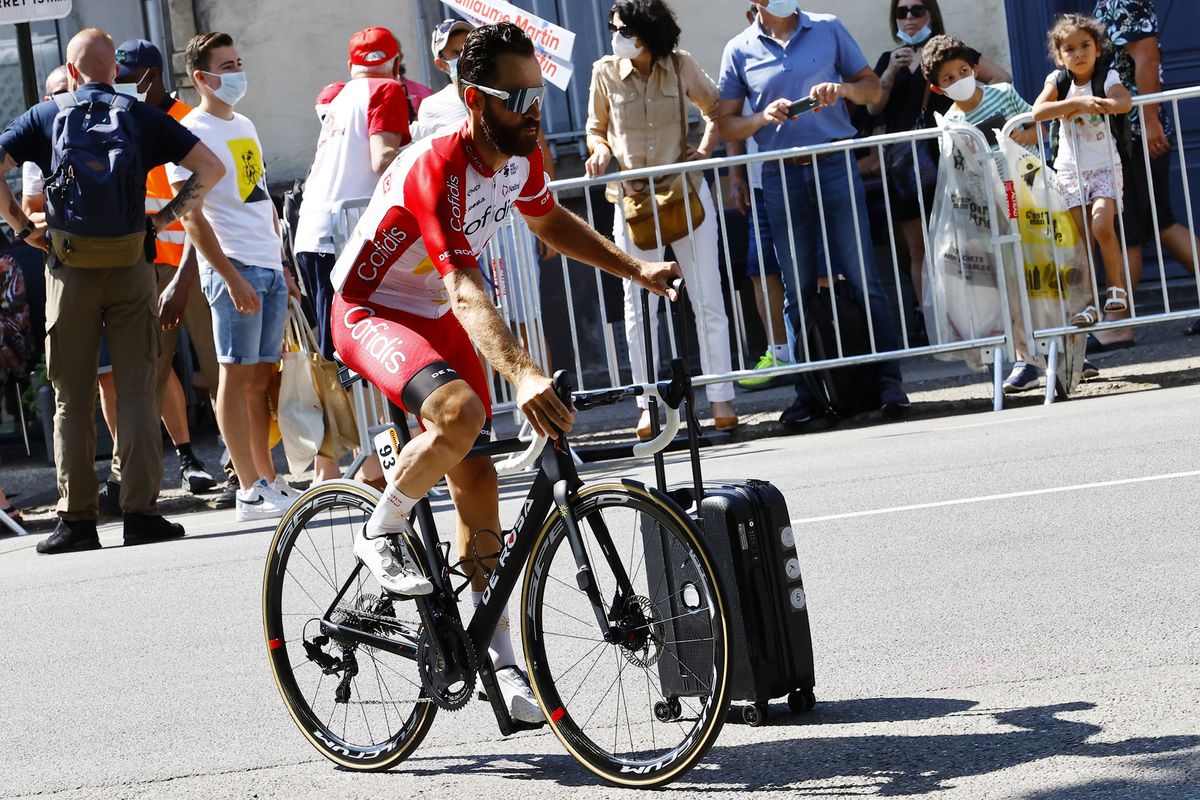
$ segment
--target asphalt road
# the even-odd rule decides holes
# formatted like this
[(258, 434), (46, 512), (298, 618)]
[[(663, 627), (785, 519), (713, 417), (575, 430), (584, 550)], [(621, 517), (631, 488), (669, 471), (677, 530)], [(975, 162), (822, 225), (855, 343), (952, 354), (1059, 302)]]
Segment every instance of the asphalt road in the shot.
[[(789, 500), (813, 620), (818, 676), (818, 708), (806, 717), (793, 717), (779, 704), (769, 727), (727, 726), (704, 764), (668, 790), (671, 796), (713, 797), (749, 793), (779, 797), (1098, 798), (1200, 798), (1200, 617), (1197, 599), (1200, 547), (1194, 517), (1200, 481), (1200, 388), (1182, 388), (748, 443), (705, 452), (706, 478), (760, 477), (778, 484)], [(337, 771), (310, 748), (284, 711), (264, 657), (259, 596), (269, 525), (235, 525), (231, 511), (182, 517), (190, 536), (171, 544), (52, 557), (36, 556), (33, 539), (0, 538), (0, 677), (0, 798), (359, 798), (428, 796), (621, 797), (633, 794), (597, 783), (546, 732), (501, 739), (486, 704), (440, 715), (418, 754), (391, 773), (364, 775)], [(105, 545), (119, 545), (119, 526), (102, 530)], [(508, 493), (503, 512), (511, 520), (518, 500)], [(674, 460), (671, 475), (686, 478), (685, 466)]]

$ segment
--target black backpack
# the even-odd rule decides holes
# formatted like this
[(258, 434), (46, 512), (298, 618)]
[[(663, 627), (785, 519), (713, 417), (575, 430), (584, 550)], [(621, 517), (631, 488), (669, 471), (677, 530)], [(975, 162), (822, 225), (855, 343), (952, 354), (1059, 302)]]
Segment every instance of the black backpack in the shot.
[[(812, 362), (839, 358), (837, 330), (841, 331), (841, 356), (865, 355), (871, 353), (871, 343), (866, 316), (854, 290), (844, 278), (838, 278), (832, 291), (827, 287), (819, 287), (806, 309), (806, 321)], [(828, 414), (843, 418), (880, 409), (881, 380), (879, 364), (863, 364), (804, 373), (804, 378), (812, 395)], [(799, 345), (798, 361), (804, 361), (804, 351)], [(837, 328), (834, 322), (834, 303), (837, 309)]]
[(54, 96), (59, 110), (53, 122), (51, 171), (45, 183), (47, 221), (51, 229), (82, 237), (122, 237), (146, 232), (146, 172), (142, 165), (139, 130), (131, 112), (135, 101), (128, 96), (115, 94), (109, 98), (80, 103), (72, 92)]
[[(1132, 138), (1130, 116), (1126, 114), (1107, 115), (1110, 131), (1116, 142), (1118, 153), (1123, 160), (1129, 158), (1132, 153)], [(1109, 71), (1113, 68), (1114, 60), (1111, 54), (1100, 57), (1096, 63), (1092, 79), (1092, 93), (1099, 98), (1106, 97), (1104, 86)], [(1058, 100), (1066, 100), (1074, 78), (1066, 68), (1057, 70), (1051, 77), (1058, 93)], [(1050, 139), (1051, 163), (1057, 158), (1061, 134), (1061, 120), (1053, 120), (1051, 127)]]

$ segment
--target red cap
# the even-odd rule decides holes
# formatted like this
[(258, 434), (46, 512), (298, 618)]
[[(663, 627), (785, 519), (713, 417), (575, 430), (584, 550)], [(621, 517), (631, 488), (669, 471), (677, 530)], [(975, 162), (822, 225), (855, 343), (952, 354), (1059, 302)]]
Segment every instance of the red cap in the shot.
[(381, 27), (372, 27), (358, 32), (351, 37), (349, 47), (349, 55), (351, 64), (355, 66), (366, 66), (370, 67), (383, 64), (399, 55), (399, 45), (395, 37), (388, 29)]

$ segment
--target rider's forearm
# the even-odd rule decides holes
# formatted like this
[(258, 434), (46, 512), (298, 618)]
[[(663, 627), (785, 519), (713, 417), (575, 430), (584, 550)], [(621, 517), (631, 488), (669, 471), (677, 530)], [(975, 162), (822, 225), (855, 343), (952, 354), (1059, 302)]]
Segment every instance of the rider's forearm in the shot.
[(543, 217), (526, 219), (530, 228), (542, 240), (568, 257), (591, 265), (624, 279), (630, 279), (639, 274), (639, 262), (618, 248), (609, 240), (599, 234), (577, 215), (559, 206)]
[(518, 342), (484, 291), (482, 282), (477, 275), (455, 272), (450, 275), (451, 293), (454, 313), (474, 344), (504, 379), (515, 385), (528, 375), (543, 375), (542, 371)]

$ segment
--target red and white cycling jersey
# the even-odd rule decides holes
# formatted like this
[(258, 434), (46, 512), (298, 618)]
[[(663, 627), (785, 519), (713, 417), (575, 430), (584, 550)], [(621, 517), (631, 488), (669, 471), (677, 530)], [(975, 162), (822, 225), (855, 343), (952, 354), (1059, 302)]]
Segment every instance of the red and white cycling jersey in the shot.
[(514, 157), (494, 173), (482, 161), (464, 127), (452, 134), (423, 140), (403, 152), (381, 177), (369, 205), (348, 241), (331, 274), (332, 287), (343, 297), (354, 302), (368, 302), (425, 318), (437, 318), (450, 310), (450, 299), (442, 277), (457, 269), (478, 269), (477, 257), (514, 208), (525, 216), (543, 216), (556, 206), (548, 189), (541, 151), (537, 148), (527, 157)]

